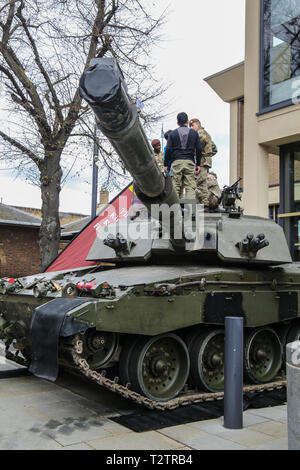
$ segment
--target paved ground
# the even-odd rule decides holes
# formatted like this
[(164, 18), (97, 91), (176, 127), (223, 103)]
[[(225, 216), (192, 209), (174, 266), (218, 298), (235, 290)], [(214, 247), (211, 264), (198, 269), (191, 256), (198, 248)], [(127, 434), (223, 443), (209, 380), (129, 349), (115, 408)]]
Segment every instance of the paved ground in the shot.
[[(223, 418), (201, 421), (140, 433), (136, 433), (112, 421), (112, 417), (141, 409), (126, 400), (81, 379), (64, 373), (55, 384), (29, 375), (17, 377), (0, 378), (0, 450), (52, 449), (61, 450), (153, 450), (187, 450), (191, 449), (222, 450), (265, 450), (287, 450), (287, 405), (251, 410), (243, 412), (243, 430), (230, 430), (223, 427)], [(16, 367), (0, 356), (0, 371)]]

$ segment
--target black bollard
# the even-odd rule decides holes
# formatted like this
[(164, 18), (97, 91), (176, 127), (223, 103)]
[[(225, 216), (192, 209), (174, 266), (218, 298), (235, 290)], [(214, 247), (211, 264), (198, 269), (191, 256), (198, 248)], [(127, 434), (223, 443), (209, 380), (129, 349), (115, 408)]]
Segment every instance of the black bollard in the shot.
[(243, 318), (239, 317), (225, 317), (225, 358), (224, 377), (225, 381), (224, 394), (224, 427), (231, 429), (241, 429), (243, 426)]

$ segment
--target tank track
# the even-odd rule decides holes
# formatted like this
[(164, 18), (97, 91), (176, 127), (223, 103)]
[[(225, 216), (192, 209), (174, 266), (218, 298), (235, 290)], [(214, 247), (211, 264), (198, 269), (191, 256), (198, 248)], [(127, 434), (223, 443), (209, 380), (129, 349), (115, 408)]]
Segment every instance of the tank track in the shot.
[[(185, 406), (196, 403), (220, 400), (224, 399), (224, 392), (210, 393), (212, 392), (187, 392), (175, 398), (165, 402), (160, 402), (152, 400), (130, 389), (129, 386), (124, 386), (118, 383), (118, 376), (113, 380), (106, 377), (105, 370), (101, 373), (91, 369), (87, 361), (81, 355), (83, 351), (83, 343), (80, 339), (80, 335), (79, 334), (75, 336), (74, 345), (71, 351), (73, 362), (77, 367), (77, 370), (86, 377), (95, 383), (113, 392), (117, 393), (124, 398), (129, 399), (135, 403), (146, 407), (152, 410), (173, 410), (181, 406)], [(247, 385), (243, 387), (243, 393), (269, 391), (276, 389), (280, 389), (286, 386), (286, 379), (282, 377), (282, 379), (265, 384), (253, 385)]]
[(25, 367), (29, 367), (30, 363), (30, 362), (21, 356), (18, 355), (19, 351), (15, 352), (17, 353), (12, 353), (11, 351), (7, 350), (5, 352), (5, 358), (9, 360)]
[[(118, 377), (115, 377), (113, 380), (108, 378), (105, 370), (100, 373), (90, 367), (86, 359), (81, 356), (83, 352), (83, 343), (80, 338), (80, 334), (76, 334), (73, 338), (71, 349), (69, 349), (69, 361), (71, 357), (71, 362), (64, 362), (64, 366), (74, 372), (74, 370), (93, 382), (104, 388), (136, 403), (152, 410), (173, 410), (179, 407), (202, 402), (210, 402), (224, 399), (224, 392), (199, 392), (187, 391), (175, 398), (165, 402), (160, 402), (152, 400), (134, 391), (129, 388), (130, 384), (124, 386), (118, 383)], [(243, 393), (270, 391), (286, 387), (286, 379), (283, 378), (278, 380), (264, 384), (252, 385), (247, 385), (243, 387)], [(29, 367), (29, 361), (7, 350), (5, 356), (8, 359), (26, 367)]]

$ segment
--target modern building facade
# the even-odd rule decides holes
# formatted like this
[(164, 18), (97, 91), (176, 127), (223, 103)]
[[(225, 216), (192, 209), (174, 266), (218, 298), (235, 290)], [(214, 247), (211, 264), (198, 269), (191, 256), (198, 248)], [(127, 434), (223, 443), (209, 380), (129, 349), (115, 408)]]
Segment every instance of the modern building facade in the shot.
[(231, 183), (241, 176), (245, 214), (272, 217), (282, 225), (294, 259), (300, 261), (300, 0), (246, 0), (246, 18), (245, 61), (213, 75), (205, 79), (221, 98), (230, 104), (230, 177)]

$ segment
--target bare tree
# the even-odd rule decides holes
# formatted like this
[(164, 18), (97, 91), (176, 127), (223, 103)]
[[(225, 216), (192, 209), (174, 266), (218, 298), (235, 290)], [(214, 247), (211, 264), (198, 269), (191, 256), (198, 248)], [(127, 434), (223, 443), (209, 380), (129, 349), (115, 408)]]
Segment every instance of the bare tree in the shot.
[[(41, 269), (45, 268), (57, 254), (60, 240), (59, 205), (59, 195), (64, 174), (68, 174), (74, 161), (69, 157), (82, 158), (87, 139), (94, 139), (93, 119), (88, 108), (79, 95), (79, 77), (94, 57), (112, 56), (117, 58), (125, 75), (131, 93), (143, 101), (152, 100), (155, 104), (147, 115), (141, 115), (147, 124), (161, 118), (156, 99), (165, 90), (160, 83), (154, 80), (149, 58), (150, 47), (159, 40), (159, 32), (164, 20), (164, 12), (156, 19), (147, 10), (147, 0), (1, 0), (0, 13), (0, 74), (3, 96), (7, 109), (7, 118), (0, 127), (0, 158), (22, 171), (30, 181), (40, 181), (42, 204), (42, 220), (40, 236)], [(108, 147), (99, 141), (102, 162), (108, 176), (123, 175), (122, 168)]]

